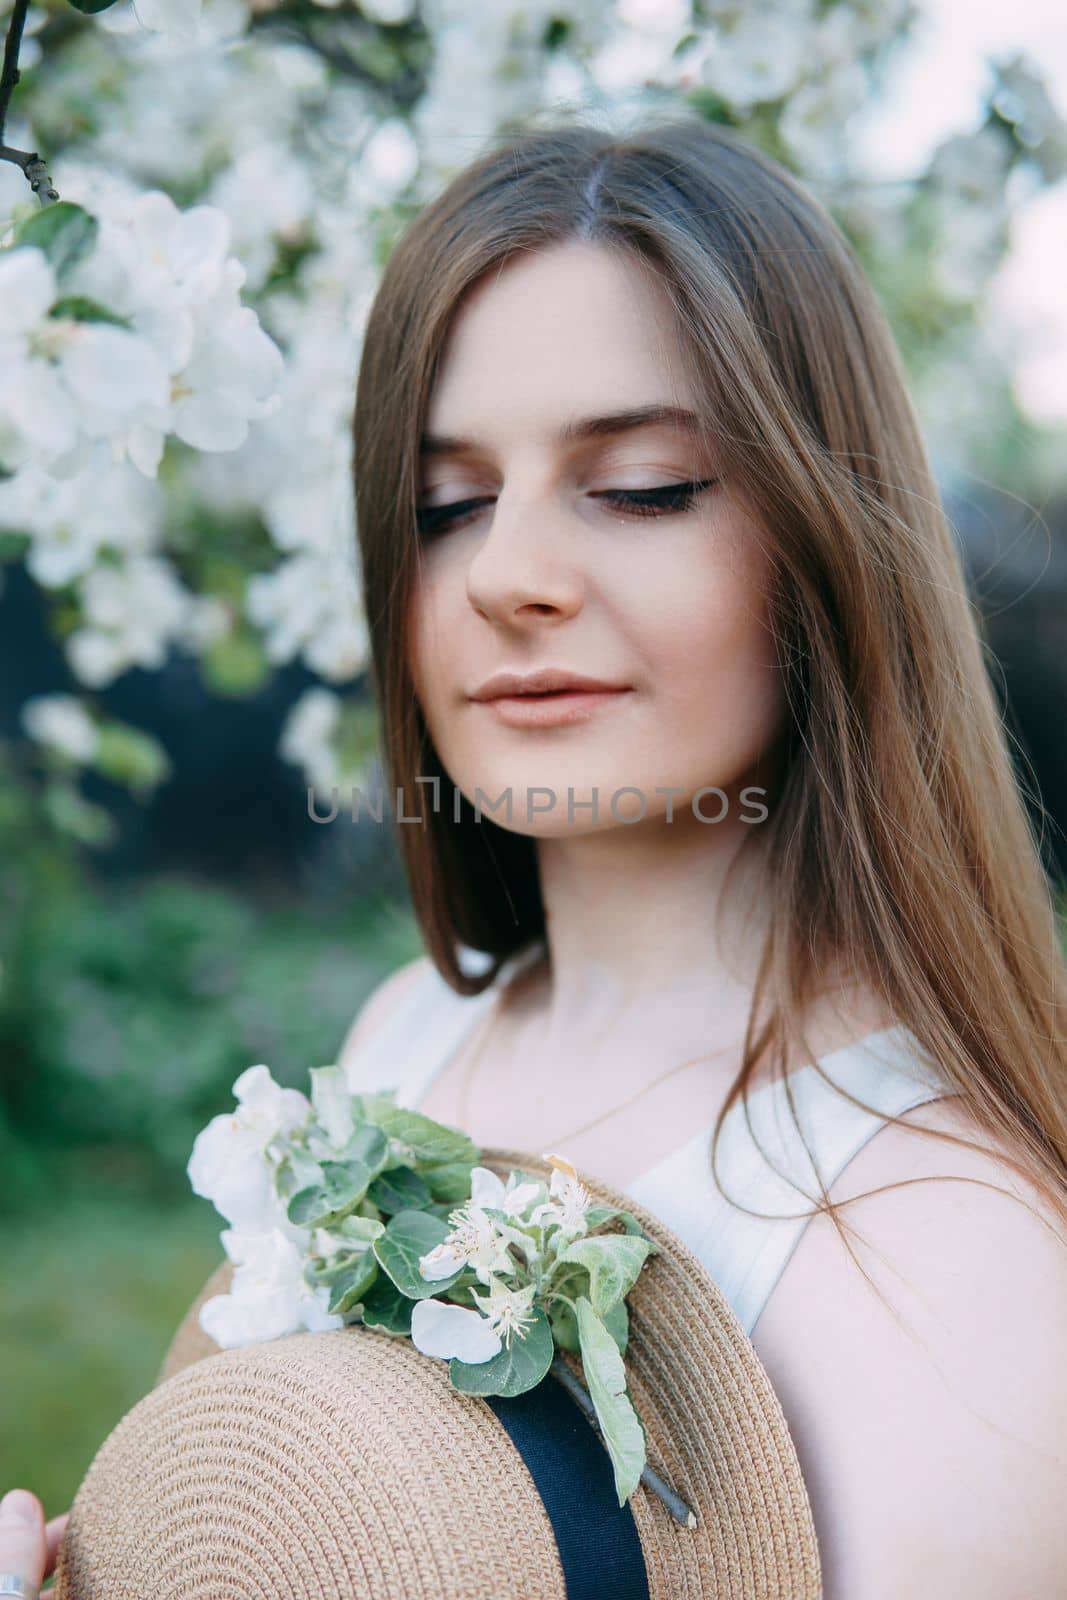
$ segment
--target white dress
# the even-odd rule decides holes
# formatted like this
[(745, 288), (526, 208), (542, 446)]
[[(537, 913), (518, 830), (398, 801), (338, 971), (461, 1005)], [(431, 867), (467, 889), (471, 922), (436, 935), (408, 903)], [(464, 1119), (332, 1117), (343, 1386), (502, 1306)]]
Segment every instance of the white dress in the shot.
[[(712, 1174), (710, 1152), (713, 1122), (629, 1183), (624, 1192), (670, 1227), (703, 1262), (749, 1335), (801, 1236), (809, 1217), (782, 1217), (782, 1213), (808, 1212), (819, 1191), (811, 1159), (798, 1134), (781, 1080), (776, 1078), (748, 1092), (748, 1123), (740, 1101), (731, 1106), (720, 1133), (716, 1159), (718, 1184)], [(849, 1102), (823, 1079), (815, 1064), (804, 1065), (788, 1074), (795, 1111), (828, 1189), (866, 1142), (892, 1117), (950, 1091), (914, 1034), (899, 1023), (823, 1056), (817, 1065), (836, 1085), (879, 1111), (876, 1115)], [(499, 993), (522, 967), (542, 954), (544, 943), (539, 939), (509, 958), (489, 988), (474, 996), (458, 995), (430, 965), (415, 992), (373, 1038), (345, 1061), (349, 1087), (361, 1093), (395, 1086), (397, 1103), (414, 1109)], [(752, 1216), (738, 1206), (772, 1214), (769, 1218)], [(782, 1172), (803, 1186), (798, 1191)]]

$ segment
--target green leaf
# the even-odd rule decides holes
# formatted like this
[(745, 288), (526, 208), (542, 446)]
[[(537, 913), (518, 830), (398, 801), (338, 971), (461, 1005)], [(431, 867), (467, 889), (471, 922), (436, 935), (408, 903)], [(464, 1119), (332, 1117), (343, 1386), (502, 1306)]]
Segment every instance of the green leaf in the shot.
[[(368, 1183), (389, 1165), (389, 1141), (381, 1129), (368, 1122), (359, 1122), (346, 1134), (342, 1120), (335, 1112), (327, 1112), (324, 1118), (320, 1111), (325, 1109), (322, 1095), (329, 1092), (320, 1088), (320, 1110), (314, 1113), (320, 1128), (329, 1128), (325, 1136), (316, 1129), (310, 1136), (310, 1143), (317, 1154), (328, 1162), (338, 1162), (342, 1165), (356, 1161), (368, 1170)], [(342, 1138), (342, 1145), (331, 1147), (330, 1140)]]
[(477, 1164), (481, 1151), (462, 1131), (437, 1122), (421, 1113), (394, 1104), (380, 1097), (370, 1096), (365, 1098), (366, 1118), (411, 1148), (415, 1161), (435, 1164), (444, 1163), (465, 1163), (469, 1166)]
[(311, 1227), (328, 1227), (340, 1221), (354, 1211), (364, 1197), (371, 1179), (371, 1170), (363, 1161), (354, 1160), (343, 1162), (322, 1162), (323, 1183), (319, 1186), (303, 1189), (293, 1196), (287, 1207), (287, 1215), (290, 1221), (300, 1226)]
[(393, 1335), (410, 1335), (413, 1301), (401, 1293), (385, 1273), (381, 1272), (363, 1299), (361, 1317), (365, 1326)]
[(573, 1263), (587, 1268), (590, 1275), (590, 1301), (595, 1315), (602, 1317), (624, 1298), (632, 1287), (651, 1249), (651, 1241), (626, 1234), (613, 1234), (593, 1237), (586, 1237), (573, 1241), (558, 1259), (560, 1263)]
[(354, 1113), (358, 1121), (368, 1121), (368, 1106), (377, 1101), (386, 1101), (394, 1104), (397, 1089), (395, 1085), (369, 1093), (353, 1094)]
[(385, 1232), (385, 1223), (378, 1219), (372, 1219), (353, 1212), (346, 1216), (331, 1231), (333, 1236), (355, 1245), (364, 1246), (371, 1244)]
[(14, 242), (16, 246), (32, 246), (41, 249), (47, 257), (58, 280), (90, 253), (95, 244), (99, 226), (96, 218), (79, 205), (66, 201), (59, 201), (28, 217), (16, 230)]
[[(22, 559), (32, 542), (30, 536), (20, 530), (0, 528), (0, 563), (5, 563)], [(0, 469), (0, 478), (14, 476), (13, 472), (5, 472)]]
[(476, 1310), (481, 1314), (481, 1310), (473, 1296), (475, 1291), (483, 1294), (485, 1287), (475, 1272), (468, 1267), (464, 1269), (456, 1280), (448, 1285), (440, 1298)]
[(484, 1363), (467, 1364), (454, 1357), (448, 1364), (453, 1387), (466, 1394), (514, 1397), (536, 1386), (548, 1372), (554, 1354), (554, 1343), (549, 1320), (543, 1308), (533, 1307), (535, 1320), (526, 1327), (525, 1336), (520, 1338), (517, 1332), (512, 1335), (510, 1349), (505, 1345), (497, 1355)]
[(343, 1070), (335, 1064), (308, 1069), (311, 1085), (311, 1101), (316, 1120), (332, 1144), (339, 1150), (352, 1135), (353, 1127), (352, 1107)]
[(571, 1305), (565, 1301), (554, 1302), (549, 1311), (549, 1317), (555, 1341), (560, 1348), (576, 1352), (579, 1348), (577, 1320)]
[(431, 1282), (422, 1277), (418, 1265), (419, 1259), (442, 1242), (451, 1231), (445, 1221), (416, 1210), (404, 1210), (390, 1220), (384, 1232), (372, 1245), (379, 1263), (399, 1290), (412, 1299), (428, 1298), (440, 1294), (454, 1283), (463, 1269), (446, 1278)]
[[(591, 1207), (586, 1214), (587, 1228), (592, 1232), (607, 1221), (617, 1218), (622, 1220), (626, 1233), (645, 1238), (649, 1237), (632, 1213), (624, 1209), (611, 1206), (603, 1205)], [(650, 1240), (653, 1245), (652, 1253), (659, 1253), (659, 1248)]]
[(289, 1221), (299, 1226), (312, 1227), (317, 1226), (328, 1213), (329, 1203), (325, 1190), (320, 1184), (298, 1190), (289, 1200), (286, 1209), (286, 1214)]
[(629, 1322), (629, 1314), (627, 1305), (625, 1300), (620, 1300), (611, 1310), (602, 1317), (602, 1321), (617, 1344), (621, 1355), (625, 1355), (628, 1342)]
[(469, 1199), (471, 1190), (470, 1175), (470, 1164), (461, 1162), (419, 1166), (419, 1175), (426, 1181), (434, 1200), (452, 1206)]
[(370, 1169), (366, 1162), (355, 1156), (351, 1159), (321, 1162), (325, 1181), (324, 1188), (331, 1200), (336, 1214), (332, 1219), (338, 1221), (358, 1204), (365, 1195), (371, 1179)]
[(425, 1179), (411, 1169), (402, 1167), (386, 1170), (374, 1179), (368, 1190), (368, 1196), (385, 1214), (392, 1215), (406, 1209), (422, 1210), (431, 1203), (431, 1191)]
[(99, 726), (97, 749), (93, 764), (100, 773), (116, 782), (144, 792), (151, 790), (171, 775), (172, 764), (161, 744), (153, 737), (140, 730), (118, 722), (104, 722)]
[(353, 1248), (325, 1259), (314, 1257), (309, 1259), (304, 1268), (304, 1278), (315, 1286), (331, 1285), (350, 1271), (357, 1262), (362, 1263), (367, 1253), (365, 1248)]
[(622, 1357), (616, 1342), (584, 1295), (575, 1302), (583, 1371), (605, 1444), (611, 1456), (618, 1502), (621, 1507), (637, 1487), (646, 1461), (645, 1432), (629, 1397)]
[(73, 7), (84, 15), (95, 15), (107, 9), (114, 4), (116, 0), (69, 0)]
[(370, 1249), (358, 1257), (333, 1281), (328, 1310), (331, 1314), (345, 1315), (359, 1303), (379, 1276), (379, 1265)]
[(243, 623), (237, 622), (230, 632), (213, 641), (199, 656), (200, 671), (206, 688), (217, 695), (238, 699), (250, 697), (266, 684), (272, 674), (272, 665), (258, 636)]
[(85, 296), (74, 295), (64, 297), (56, 301), (49, 310), (48, 315), (53, 318), (68, 318), (83, 322), (106, 323), (129, 328), (133, 326), (132, 319), (119, 315), (95, 301)]
[(361, 1124), (356, 1126), (338, 1156), (338, 1160), (346, 1162), (353, 1161), (360, 1161), (375, 1175), (381, 1170), (389, 1155), (389, 1143), (383, 1132), (377, 1127), (367, 1124)]
[(114, 818), (106, 809), (87, 800), (74, 785), (61, 778), (53, 778), (45, 784), (41, 798), (41, 810), (54, 828), (84, 844), (94, 847), (107, 847), (113, 845), (118, 836), (118, 828)]
[(321, 1188), (323, 1176), (320, 1164), (304, 1150), (290, 1146), (275, 1173), (275, 1186), (280, 1198), (287, 1201), (303, 1190)]

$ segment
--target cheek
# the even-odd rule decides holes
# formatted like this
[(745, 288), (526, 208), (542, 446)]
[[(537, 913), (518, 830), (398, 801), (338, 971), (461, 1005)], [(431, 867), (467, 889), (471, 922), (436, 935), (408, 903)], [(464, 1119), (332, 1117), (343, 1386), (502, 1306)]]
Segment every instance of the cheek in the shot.
[(657, 627), (647, 643), (657, 702), (672, 737), (687, 735), (701, 751), (754, 756), (776, 733), (785, 705), (784, 691), (776, 659), (762, 574), (724, 563), (707, 572), (701, 581), (662, 597)]

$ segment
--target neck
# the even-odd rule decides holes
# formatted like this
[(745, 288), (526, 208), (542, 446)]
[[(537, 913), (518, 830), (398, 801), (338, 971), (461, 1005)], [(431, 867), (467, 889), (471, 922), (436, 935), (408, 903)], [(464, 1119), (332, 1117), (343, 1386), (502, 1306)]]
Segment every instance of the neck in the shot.
[(549, 961), (542, 973), (545, 1046), (574, 1048), (639, 1018), (644, 1029), (658, 1017), (676, 1018), (679, 1010), (700, 1030), (706, 1023), (713, 1035), (735, 1035), (747, 1018), (771, 911), (764, 824), (743, 822), (730, 815), (719, 824), (700, 824), (687, 809), (672, 820), (621, 826), (580, 837), (541, 839), (537, 846)]

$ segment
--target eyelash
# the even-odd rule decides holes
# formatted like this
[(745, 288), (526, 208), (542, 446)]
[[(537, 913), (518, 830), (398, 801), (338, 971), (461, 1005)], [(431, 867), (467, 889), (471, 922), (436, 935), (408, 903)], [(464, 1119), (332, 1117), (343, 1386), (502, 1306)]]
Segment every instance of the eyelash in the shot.
[[(593, 497), (613, 507), (638, 516), (653, 517), (687, 512), (693, 509), (697, 496), (718, 482), (718, 477), (629, 491), (619, 490), (597, 492)], [(483, 497), (440, 506), (423, 508), (416, 512), (416, 528), (422, 534), (431, 534), (460, 525), (478, 509), (491, 501)]]

